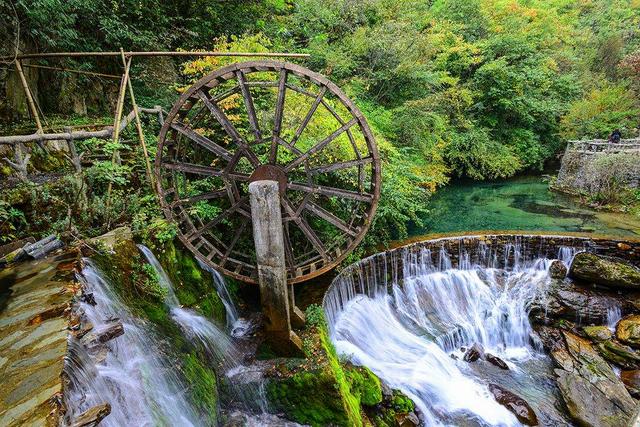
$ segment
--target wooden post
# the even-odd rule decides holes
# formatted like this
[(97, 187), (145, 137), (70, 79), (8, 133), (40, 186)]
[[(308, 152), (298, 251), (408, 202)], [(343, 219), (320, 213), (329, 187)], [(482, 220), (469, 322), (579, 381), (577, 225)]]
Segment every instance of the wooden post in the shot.
[(36, 123), (37, 128), (37, 132), (41, 134), (44, 133), (43, 129), (37, 109), (31, 92), (27, 81), (23, 71), (22, 65), (20, 60), (16, 60), (16, 69), (20, 78), (27, 100), (28, 105), (32, 115)]
[[(119, 143), (120, 125), (125, 96), (126, 94), (127, 82), (129, 78), (129, 72), (132, 58), (128, 58), (130, 59), (124, 63), (124, 73), (121, 82), (116, 108), (116, 112), (114, 120), (113, 139), (114, 144)], [(109, 216), (108, 210), (110, 206), (110, 201), (113, 183), (109, 182), (107, 194), (106, 206), (107, 210), (107, 228), (109, 225)], [(117, 147), (112, 154), (112, 164), (115, 164), (119, 154)], [(120, 52), (123, 52), (122, 48)]]
[(258, 275), (261, 298), (262, 310), (266, 317), (265, 326), (267, 338), (273, 346), (273, 350), (281, 354), (290, 356), (300, 354), (302, 347), (302, 343), (300, 339), (291, 328), (287, 279), (284, 248), (279, 189), (279, 182), (270, 180), (260, 180), (249, 183), (249, 188), (254, 240), (258, 267)]
[[(143, 152), (145, 160), (146, 172), (148, 180), (152, 188), (155, 188), (150, 161), (141, 123), (138, 107), (135, 98), (130, 76), (127, 76), (127, 85), (129, 89), (129, 94), (135, 118), (136, 127), (139, 139)], [(126, 59), (122, 51), (122, 60), (125, 67), (127, 66)]]

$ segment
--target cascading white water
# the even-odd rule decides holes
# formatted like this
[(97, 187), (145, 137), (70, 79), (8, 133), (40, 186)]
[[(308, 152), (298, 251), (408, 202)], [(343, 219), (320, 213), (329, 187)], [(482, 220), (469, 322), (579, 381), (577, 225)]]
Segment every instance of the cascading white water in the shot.
[[(332, 339), (339, 353), (347, 356), (355, 363), (367, 366), (392, 387), (400, 389), (413, 399), (420, 410), (424, 423), (429, 426), (454, 425), (474, 420), (481, 425), (521, 425), (514, 415), (494, 400), (476, 365), (457, 359), (462, 357), (461, 347), (479, 343), (489, 352), (504, 359), (511, 369), (508, 374), (511, 381), (524, 384), (535, 376), (526, 370), (544, 356), (531, 343), (531, 328), (528, 317), (529, 305), (547, 291), (551, 279), (547, 271), (551, 260), (526, 256), (518, 241), (502, 248), (503, 258), (499, 259), (498, 252), (479, 244), (476, 263), (472, 264), (470, 255), (461, 246), (457, 268), (452, 268), (451, 256), (442, 248), (434, 263), (429, 249), (401, 253), (403, 270), (400, 278), (395, 262), (386, 258), (398, 254), (382, 254), (363, 261), (339, 277), (325, 297), (324, 305)], [(565, 248), (558, 254), (565, 262), (570, 261), (575, 253), (574, 248)]]
[(106, 354), (89, 355), (84, 347), (74, 338), (70, 338), (67, 373), (71, 378), (72, 387), (66, 389), (66, 399), (71, 415), (76, 415), (93, 406), (107, 402), (111, 404), (111, 414), (102, 421), (101, 425), (118, 427), (123, 426), (186, 426), (201, 425), (200, 417), (190, 404), (185, 393), (185, 387), (172, 363), (166, 359), (149, 325), (132, 315), (125, 305), (112, 290), (111, 286), (93, 263), (85, 258), (81, 279), (84, 283), (85, 292), (93, 294), (96, 305), (80, 302), (80, 307), (96, 332), (106, 328), (115, 320), (122, 322), (125, 334), (105, 343)]
[[(244, 409), (266, 412), (268, 407), (265, 396), (260, 392), (263, 385), (262, 374), (256, 375), (242, 364), (243, 358), (241, 353), (224, 331), (212, 321), (199, 314), (193, 310), (180, 307), (174, 289), (173, 284), (157, 258), (150, 249), (143, 245), (137, 245), (149, 263), (158, 274), (161, 286), (167, 290), (166, 304), (169, 308), (171, 317), (182, 330), (186, 337), (200, 344), (213, 360), (215, 369), (223, 368), (221, 373), (236, 381), (230, 381), (229, 391), (232, 396), (233, 404)], [(228, 297), (227, 303), (224, 304), (227, 309), (227, 320), (237, 319), (235, 308), (224, 283), (224, 279), (214, 270), (206, 269), (211, 272), (219, 291), (223, 289), (223, 294)], [(249, 375), (241, 375), (247, 371)], [(231, 316), (229, 309), (232, 309)]]
[(168, 292), (165, 301), (170, 311), (171, 318), (180, 326), (186, 336), (199, 341), (207, 352), (209, 356), (214, 359), (215, 363), (222, 364), (228, 368), (236, 365), (241, 358), (240, 354), (224, 331), (213, 322), (192, 310), (180, 307), (179, 301), (175, 294), (173, 284), (157, 258), (149, 248), (143, 245), (137, 244), (139, 249), (145, 257), (148, 263), (152, 266), (159, 276), (160, 285)]
[(224, 279), (221, 274), (214, 269), (203, 263), (198, 259), (196, 259), (200, 267), (211, 274), (215, 288), (226, 310), (227, 327), (232, 328), (238, 319), (238, 313), (227, 287)]

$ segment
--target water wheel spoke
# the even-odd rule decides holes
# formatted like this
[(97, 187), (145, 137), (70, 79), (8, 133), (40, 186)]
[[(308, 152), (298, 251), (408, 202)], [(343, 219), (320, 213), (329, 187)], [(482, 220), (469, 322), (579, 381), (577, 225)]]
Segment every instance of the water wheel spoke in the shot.
[(320, 91), (306, 115), (302, 122), (296, 131), (290, 143), (293, 147), (294, 146), (314, 115), (324, 96), (326, 92), (327, 88), (323, 86)]
[(310, 242), (316, 251), (320, 254), (323, 259), (328, 259), (324, 245), (302, 215), (296, 215), (295, 210), (291, 204), (291, 203), (286, 197), (282, 197), (282, 202), (285, 209), (289, 215)]
[(357, 236), (359, 230), (351, 228), (347, 223), (330, 212), (310, 201), (304, 205), (306, 209), (321, 218), (325, 220), (339, 229), (350, 235), (354, 237)]
[(278, 93), (277, 97), (274, 121), (274, 125), (269, 160), (269, 164), (275, 164), (277, 156), (278, 140), (280, 137), (285, 99), (287, 75), (287, 70), (283, 68), (280, 72), (280, 75), (278, 85)]
[(228, 258), (240, 237), (244, 231), (248, 222), (248, 218), (243, 218), (242, 222), (236, 231), (232, 240), (227, 247), (226, 251), (222, 257), (220, 262), (220, 266), (224, 266)]
[(368, 164), (374, 161), (372, 157), (366, 157), (364, 158), (351, 160), (349, 161), (339, 162), (328, 165), (318, 167), (310, 169), (308, 173), (315, 174), (321, 174), (350, 168), (358, 166), (362, 170), (361, 166)]
[(372, 195), (367, 193), (363, 193), (326, 186), (313, 185), (295, 182), (287, 183), (287, 188), (291, 190), (323, 195), (331, 197), (337, 197), (371, 203), (374, 199)]
[(344, 132), (350, 128), (358, 122), (356, 118), (354, 118), (343, 125), (326, 138), (315, 145), (302, 155), (297, 158), (290, 163), (285, 167), (285, 171), (289, 172), (309, 158), (309, 157), (325, 148), (328, 144), (334, 140)]
[(196, 132), (192, 129), (182, 124), (178, 123), (171, 123), (171, 127), (184, 136), (206, 149), (212, 152), (228, 161), (232, 159), (232, 154), (224, 148), (212, 141), (208, 138)]
[(222, 176), (223, 171), (214, 168), (209, 166), (203, 166), (190, 163), (174, 162), (164, 162), (163, 165), (166, 169), (195, 174), (209, 176)]
[(260, 132), (258, 121), (252, 97), (248, 87), (246, 78), (243, 71), (239, 70), (235, 72), (236, 74), (244, 101), (250, 125), (255, 137), (256, 143), (259, 143), (262, 138), (261, 130)]
[(278, 143), (282, 145), (288, 149), (296, 155), (298, 155), (299, 156), (303, 154), (300, 150), (283, 139), (279, 137), (277, 139)]
[(216, 103), (212, 102), (202, 90), (198, 90), (197, 94), (212, 114), (221, 125), (225, 131), (240, 148), (245, 154), (245, 155), (254, 167), (260, 166), (260, 162), (255, 154), (241, 136), (235, 127), (230, 121), (224, 112), (220, 109)]
[(188, 206), (193, 204), (199, 201), (208, 200), (224, 197), (227, 193), (226, 189), (219, 190), (202, 193), (198, 195), (188, 197), (176, 200), (169, 205), (173, 207), (176, 205)]
[(283, 225), (283, 234), (285, 250), (285, 259), (286, 263), (290, 269), (294, 270), (294, 263), (295, 265), (292, 246), (290, 239), (289, 224), (288, 222)]
[(193, 240), (202, 236), (202, 234), (214, 227), (221, 222), (227, 218), (233, 213), (237, 211), (241, 205), (245, 201), (244, 198), (239, 200), (221, 214), (200, 228), (195, 230), (186, 237), (188, 241), (193, 241)]

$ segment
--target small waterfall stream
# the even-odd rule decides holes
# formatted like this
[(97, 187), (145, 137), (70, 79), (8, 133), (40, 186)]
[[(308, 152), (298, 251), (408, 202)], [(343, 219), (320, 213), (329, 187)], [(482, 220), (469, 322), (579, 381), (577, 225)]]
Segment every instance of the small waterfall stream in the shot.
[[(171, 318), (179, 325), (186, 337), (201, 345), (212, 360), (214, 366), (220, 374), (227, 377), (233, 405), (247, 411), (267, 412), (267, 403), (263, 393), (262, 372), (243, 365), (243, 356), (230, 337), (216, 324), (193, 310), (181, 307), (175, 293), (173, 284), (157, 258), (150, 249), (143, 245), (137, 245), (149, 263), (159, 275), (161, 284), (167, 291), (166, 303), (170, 310)], [(227, 321), (230, 328), (238, 319), (237, 310), (226, 287), (223, 277), (217, 272), (200, 264), (202, 268), (211, 273), (215, 287), (227, 311)]]
[(88, 293), (92, 292), (96, 305), (80, 302), (80, 307), (96, 332), (108, 327), (115, 321), (121, 321), (124, 327), (124, 334), (104, 344), (104, 350), (91, 354), (74, 338), (70, 338), (67, 361), (69, 365), (68, 373), (74, 388), (66, 390), (70, 412), (76, 415), (93, 406), (107, 402), (111, 403), (111, 414), (104, 419), (100, 425), (117, 427), (130, 426), (196, 426), (201, 424), (198, 415), (187, 399), (184, 385), (178, 376), (178, 372), (159, 346), (160, 341), (145, 323), (133, 315), (113, 291), (111, 286), (91, 260), (85, 258), (81, 278)]
[[(519, 394), (538, 410), (543, 409), (545, 420), (550, 425), (567, 425), (564, 417), (555, 407), (556, 391), (550, 380), (551, 362), (532, 342), (532, 330), (528, 317), (529, 306), (538, 297), (544, 298), (551, 280), (548, 271), (552, 260), (527, 256), (517, 243), (505, 245), (503, 259), (480, 243), (476, 262), (472, 263), (469, 254), (461, 247), (457, 268), (452, 268), (452, 258), (443, 248), (434, 259), (429, 249), (402, 253), (402, 274), (394, 267), (397, 263), (385, 257), (399, 254), (382, 254), (364, 260), (353, 268), (360, 269), (361, 274), (342, 274), (326, 295), (324, 304), (332, 339), (339, 353), (348, 357), (355, 363), (367, 366), (392, 387), (400, 389), (415, 401), (426, 426), (454, 425), (475, 426), (519, 426), (519, 422), (513, 414), (496, 402), (486, 386), (488, 382), (502, 383)], [(509, 371), (502, 371), (486, 363), (468, 363), (462, 360), (464, 353), (461, 348), (480, 343), (485, 350), (503, 359), (509, 366)], [(572, 248), (561, 248), (557, 257), (569, 263), (576, 251)]]

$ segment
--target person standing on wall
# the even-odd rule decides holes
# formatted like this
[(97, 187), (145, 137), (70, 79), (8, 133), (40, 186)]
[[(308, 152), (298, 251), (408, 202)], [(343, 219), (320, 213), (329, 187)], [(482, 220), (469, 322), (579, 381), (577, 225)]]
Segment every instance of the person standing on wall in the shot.
[(621, 133), (619, 129), (615, 129), (610, 135), (608, 141), (610, 143), (619, 143), (621, 139)]

